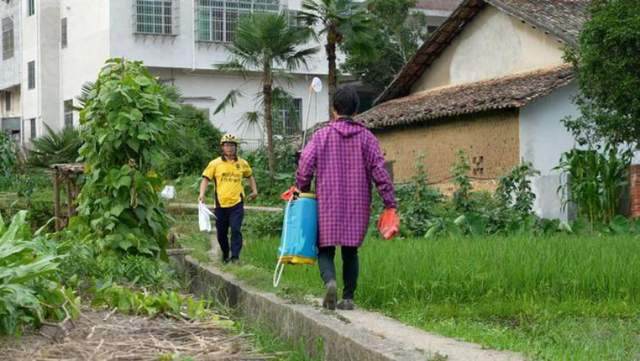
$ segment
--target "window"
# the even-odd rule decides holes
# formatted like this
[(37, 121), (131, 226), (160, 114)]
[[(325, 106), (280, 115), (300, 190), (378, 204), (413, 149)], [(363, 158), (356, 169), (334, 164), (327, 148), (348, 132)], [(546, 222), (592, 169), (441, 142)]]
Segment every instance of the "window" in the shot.
[(168, 35), (174, 35), (174, 1), (170, 0), (135, 0), (135, 29), (136, 33), (145, 34)]
[(68, 38), (67, 25), (67, 18), (62, 18), (61, 21), (61, 46), (62, 48), (66, 48), (67, 46)]
[(7, 111), (7, 112), (11, 111), (11, 93), (7, 91), (6, 93), (5, 91), (5, 111)]
[(30, 139), (32, 139), (36, 138), (37, 133), (36, 130), (36, 120), (37, 119), (33, 118), (31, 119), (30, 120)]
[(34, 15), (35, 13), (35, 0), (26, 0), (27, 2), (27, 15), (30, 16)]
[(298, 98), (290, 99), (290, 101), (286, 101), (282, 104), (275, 104), (274, 125), (274, 133), (286, 136), (292, 136), (300, 133), (302, 129), (302, 99)]
[(10, 136), (16, 144), (20, 142), (20, 121), (21, 121), (19, 117), (15, 117), (11, 118), (0, 118), (0, 130)]
[(305, 26), (299, 17), (299, 12), (297, 11), (291, 10), (287, 13), (288, 15), (288, 19), (289, 27), (296, 28), (304, 28)]
[(259, 11), (276, 12), (280, 11), (280, 4), (279, 0), (196, 0), (196, 40), (202, 42), (232, 42), (235, 37), (236, 28), (239, 21), (242, 17), (253, 12)]
[(64, 123), (65, 127), (73, 128), (73, 100), (67, 100), (63, 102), (64, 106)]
[(28, 63), (28, 89), (34, 89), (35, 87), (35, 61), (32, 61)]
[(9, 59), (13, 57), (14, 53), (14, 39), (13, 20), (7, 17), (7, 18), (2, 19), (2, 48), (3, 60)]

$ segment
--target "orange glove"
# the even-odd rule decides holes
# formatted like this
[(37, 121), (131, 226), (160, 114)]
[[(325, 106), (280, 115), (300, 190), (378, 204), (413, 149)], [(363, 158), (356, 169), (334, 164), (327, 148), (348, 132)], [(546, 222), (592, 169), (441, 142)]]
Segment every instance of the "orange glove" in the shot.
[(285, 201), (288, 201), (294, 198), (299, 191), (295, 186), (292, 186), (290, 189), (281, 194), (281, 199)]
[(381, 234), (384, 239), (389, 240), (396, 236), (399, 232), (400, 219), (396, 212), (396, 209), (388, 208), (383, 211), (378, 222), (377, 227)]

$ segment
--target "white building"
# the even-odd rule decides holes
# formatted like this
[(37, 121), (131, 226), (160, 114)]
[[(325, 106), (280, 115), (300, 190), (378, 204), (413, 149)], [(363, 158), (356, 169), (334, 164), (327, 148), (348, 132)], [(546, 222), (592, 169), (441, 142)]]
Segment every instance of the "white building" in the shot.
[[(256, 145), (262, 137), (259, 131), (240, 132), (239, 120), (246, 111), (260, 110), (253, 95), (260, 91), (258, 74), (247, 79), (218, 72), (215, 65), (230, 60), (224, 45), (231, 40), (240, 14), (255, 11), (294, 11), (300, 8), (301, 0), (88, 0), (0, 0), (0, 20), (2, 27), (2, 59), (0, 63), (0, 113), (2, 130), (11, 132), (23, 144), (45, 132), (44, 123), (54, 129), (60, 129), (66, 125), (78, 125), (78, 114), (71, 109), (84, 83), (95, 80), (106, 59), (116, 57), (142, 61), (161, 81), (175, 85), (181, 90), (185, 102), (206, 110), (213, 124), (225, 131), (238, 133), (249, 143)], [(309, 61), (308, 68), (299, 69), (292, 78), (279, 84), (294, 96), (298, 115), (287, 113), (284, 117), (289, 129), (301, 126), (301, 118), (309, 113), (310, 124), (325, 120), (328, 98), (326, 88), (317, 96), (309, 98), (309, 85), (313, 77), (318, 76), (325, 82), (327, 70), (324, 52), (320, 52)], [(239, 100), (235, 107), (213, 116), (214, 110), (230, 90), (240, 88), (247, 96)]]

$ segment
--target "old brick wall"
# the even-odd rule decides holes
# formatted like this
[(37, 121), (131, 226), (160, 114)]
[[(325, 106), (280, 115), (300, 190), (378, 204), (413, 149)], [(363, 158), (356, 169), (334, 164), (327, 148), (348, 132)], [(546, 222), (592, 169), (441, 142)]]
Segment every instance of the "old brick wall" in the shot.
[(519, 162), (519, 127), (517, 110), (504, 110), (454, 117), (433, 122), (427, 125), (392, 128), (375, 132), (385, 153), (385, 159), (390, 163), (394, 177), (394, 182), (407, 182), (415, 173), (416, 160), (423, 155), (430, 182), (439, 184), (448, 189), (451, 175), (450, 169), (455, 161), (456, 150), (463, 149), (468, 155), (472, 170), (470, 174), (481, 188), (491, 190), (495, 184), (494, 180), (507, 172)]

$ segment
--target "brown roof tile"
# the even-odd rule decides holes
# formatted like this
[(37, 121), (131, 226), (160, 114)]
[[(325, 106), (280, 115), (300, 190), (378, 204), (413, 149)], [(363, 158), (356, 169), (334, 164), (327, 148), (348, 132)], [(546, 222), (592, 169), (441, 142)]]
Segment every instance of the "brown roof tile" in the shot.
[(573, 78), (572, 66), (565, 65), (557, 67), (548, 68), (531, 72), (515, 74), (505, 77), (465, 84), (438, 88), (385, 102), (356, 117), (370, 128), (379, 129), (395, 126), (422, 123), (433, 119), (499, 109), (514, 108), (520, 108), (540, 97), (547, 95), (555, 89), (567, 85)]

